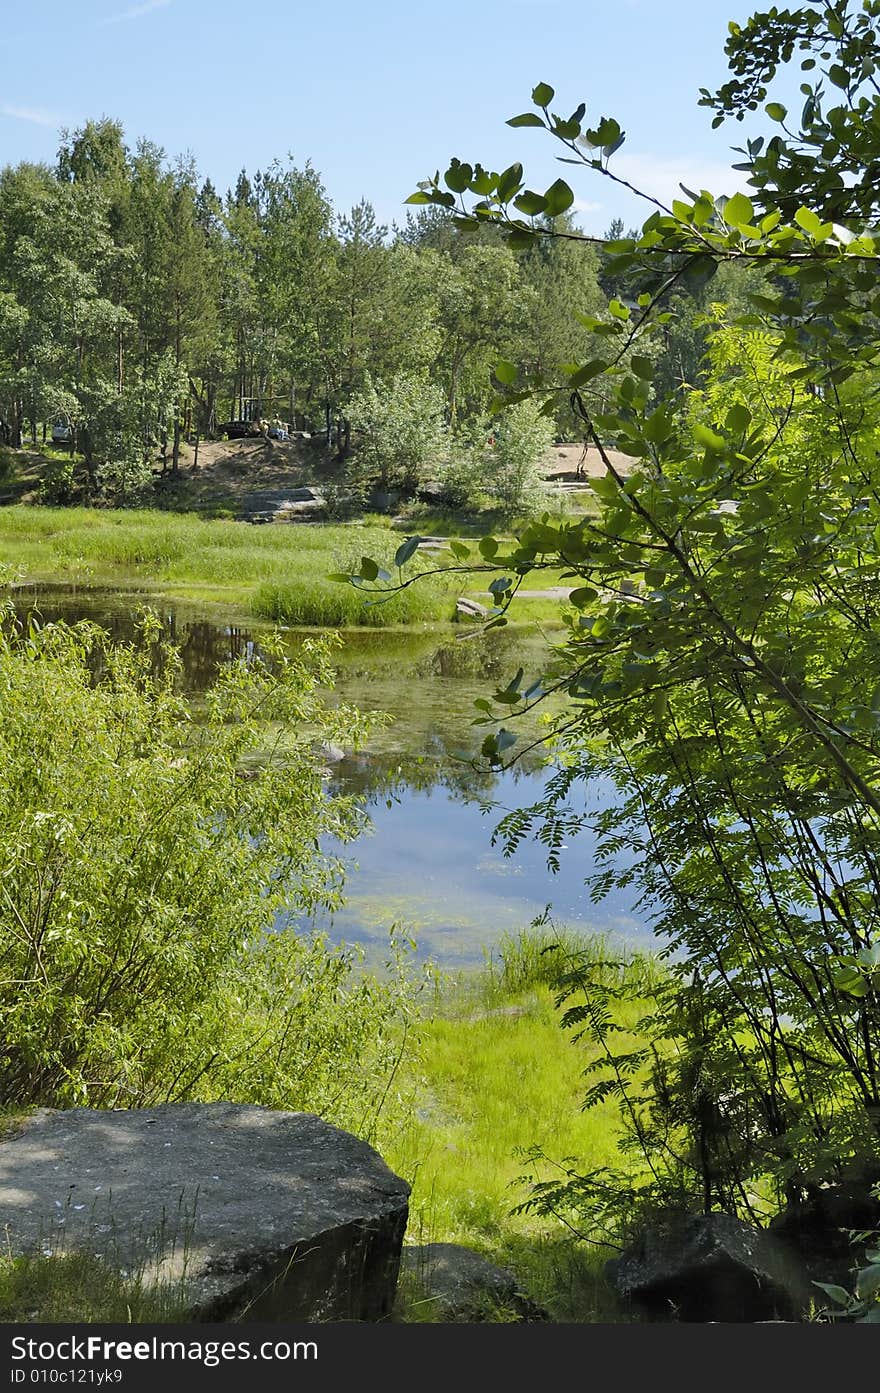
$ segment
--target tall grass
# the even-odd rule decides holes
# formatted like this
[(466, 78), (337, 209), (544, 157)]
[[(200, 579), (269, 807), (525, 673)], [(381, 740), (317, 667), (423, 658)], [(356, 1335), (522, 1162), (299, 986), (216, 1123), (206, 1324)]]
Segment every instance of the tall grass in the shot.
[(328, 579), (329, 574), (359, 570), (362, 554), (389, 560), (400, 540), (388, 527), (299, 524), (261, 526), (146, 510), (123, 511), (26, 507), (0, 508), (0, 560), (27, 581), (135, 588), (187, 598), (200, 597), (242, 606), (260, 616), (282, 623), (325, 626), (375, 626), (452, 618), (456, 579), (434, 578), (412, 587), (385, 603), (369, 603), (375, 598)]
[(366, 596), (354, 588), (322, 579), (316, 579), (307, 586), (296, 583), (262, 585), (254, 593), (252, 604), (255, 613), (271, 621), (296, 626), (352, 627), (357, 626), (379, 627), (395, 624), (406, 625), (452, 617), (454, 602), (449, 586), (432, 579), (390, 595), (387, 599)]
[(504, 942), (498, 960), (489, 960), (481, 971), (441, 985), (433, 1018), (424, 1024), (421, 1055), (409, 1065), (418, 1075), (417, 1106), (406, 1127), (383, 1139), (380, 1149), (391, 1165), (413, 1183), (408, 1242), (451, 1241), (474, 1247), (495, 1261), (510, 1266), (534, 1299), (563, 1321), (624, 1319), (602, 1274), (603, 1263), (614, 1253), (597, 1238), (595, 1243), (580, 1242), (546, 1217), (510, 1212), (528, 1196), (521, 1177), (525, 1152), (538, 1145), (552, 1158), (576, 1157), (584, 1170), (618, 1164), (619, 1112), (611, 1099), (583, 1114), (580, 1106), (587, 1084), (582, 1075), (591, 1058), (590, 1047), (561, 1030), (552, 981), (567, 957), (574, 953), (632, 987), (632, 997), (620, 1011), (621, 1041), (631, 1038), (647, 1003), (640, 993), (661, 968), (645, 955), (614, 958), (602, 937), (585, 939), (546, 925)]
[(186, 1310), (186, 1293), (182, 1282), (154, 1283), (138, 1273), (125, 1277), (111, 1264), (92, 1253), (82, 1250), (64, 1254), (12, 1258), (0, 1255), (0, 1322), (83, 1323), (98, 1321), (118, 1323), (145, 1322), (180, 1322)]

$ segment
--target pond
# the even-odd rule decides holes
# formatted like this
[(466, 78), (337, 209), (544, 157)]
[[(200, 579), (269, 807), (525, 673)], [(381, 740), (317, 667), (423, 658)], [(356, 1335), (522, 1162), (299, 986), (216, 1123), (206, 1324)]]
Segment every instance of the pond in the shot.
[[(370, 833), (341, 848), (328, 843), (325, 850), (338, 853), (348, 866), (345, 906), (333, 916), (311, 920), (308, 926), (325, 929), (334, 940), (362, 944), (368, 960), (382, 960), (392, 924), (416, 940), (418, 958), (430, 957), (449, 968), (475, 964), (507, 934), (515, 934), (550, 907), (554, 919), (582, 932), (602, 932), (616, 942), (646, 941), (646, 929), (631, 901), (616, 893), (594, 906), (583, 882), (593, 865), (593, 839), (585, 829), (563, 849), (558, 873), (548, 871), (545, 847), (529, 839), (509, 858), (492, 840), (492, 831), (505, 811), (539, 799), (548, 773), (537, 751), (513, 769), (495, 775), (471, 765), (485, 731), (473, 724), (475, 699), (509, 680), (520, 666), (538, 676), (548, 640), (542, 634), (511, 627), (460, 643), (452, 631), (350, 630), (345, 632), (334, 698), (390, 714), (392, 722), (373, 736), (366, 752), (345, 755), (328, 766), (328, 791), (360, 795), (373, 823)], [(205, 690), (220, 666), (259, 651), (261, 627), (207, 615), (192, 606), (161, 604), (150, 601), (182, 653), (182, 687), (193, 695)], [(45, 591), (17, 597), (20, 614), (36, 608), (44, 620), (88, 618), (102, 624), (120, 641), (132, 636), (134, 615), (143, 597), (119, 592)], [(610, 791), (598, 781), (581, 791), (575, 811), (598, 809)], [(303, 635), (288, 630), (291, 643)]]

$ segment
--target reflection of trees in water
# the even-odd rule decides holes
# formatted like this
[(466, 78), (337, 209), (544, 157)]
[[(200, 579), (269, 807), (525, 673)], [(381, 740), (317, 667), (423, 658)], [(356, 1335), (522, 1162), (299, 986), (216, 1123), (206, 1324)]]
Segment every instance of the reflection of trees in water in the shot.
[(520, 630), (492, 630), (484, 635), (440, 640), (434, 635), (403, 635), (373, 631), (369, 633), (345, 633), (343, 654), (340, 661), (347, 678), (368, 678), (393, 662), (401, 674), (414, 678), (469, 679), (506, 683), (527, 657), (534, 661), (536, 672), (546, 658), (546, 643), (538, 636), (525, 636)]
[[(406, 790), (444, 789), (459, 800), (491, 799), (499, 776), (475, 761), (486, 729), (471, 724), (473, 697), (484, 687), (505, 686), (518, 667), (534, 663), (536, 676), (547, 650), (540, 636), (526, 636), (520, 631), (498, 630), (462, 641), (408, 631), (343, 631), (344, 645), (337, 658), (340, 695), (356, 704), (370, 704), (371, 684), (379, 680), (391, 684), (395, 707), (399, 698), (402, 710), (417, 711), (421, 697), (432, 692), (431, 709), (424, 717), (426, 725), (403, 716), (399, 727), (419, 750), (398, 750), (350, 755), (330, 770), (330, 791), (357, 794), (375, 800), (401, 797)], [(258, 639), (250, 629), (234, 624), (218, 624), (183, 609), (142, 601), (136, 594), (76, 595), (47, 592), (19, 598), (14, 605), (20, 626), (32, 615), (39, 623), (91, 621), (100, 625), (116, 644), (137, 640), (137, 612), (148, 606), (161, 619), (164, 635), (180, 653), (181, 670), (175, 686), (192, 696), (208, 689), (223, 666), (262, 657)], [(527, 754), (507, 775), (515, 781), (534, 772), (543, 763), (540, 748)], [(289, 631), (286, 639), (293, 649), (310, 636), (306, 631)], [(161, 649), (153, 648), (154, 672), (163, 662)], [(96, 651), (92, 668), (99, 677), (103, 661)]]
[[(358, 794), (373, 803), (388, 799), (402, 799), (407, 792), (442, 789), (460, 801), (491, 800), (499, 781), (499, 774), (478, 762), (472, 762), (461, 757), (460, 747), (448, 748), (440, 737), (431, 742), (436, 748), (427, 754), (415, 756), (400, 752), (379, 755), (372, 753), (350, 754), (333, 766), (328, 780), (329, 790), (333, 795)], [(529, 760), (506, 771), (505, 779), (514, 783), (533, 774), (542, 761), (536, 756)]]
[[(204, 619), (182, 616), (175, 610), (161, 610), (150, 605), (161, 621), (165, 638), (177, 648), (182, 664), (177, 686), (181, 690), (192, 694), (206, 691), (223, 667), (241, 660), (250, 662), (260, 655), (259, 646), (250, 630), (235, 625), (221, 626)], [(93, 599), (90, 603), (74, 598), (62, 600), (38, 597), (16, 601), (14, 607), (19, 625), (23, 626), (32, 618), (41, 624), (60, 621), (71, 625), (83, 621), (95, 622), (109, 634), (113, 643), (129, 643), (138, 639), (137, 615), (138, 605), (133, 598), (129, 608), (104, 607)], [(163, 661), (161, 650), (154, 647), (154, 672), (160, 672)], [(97, 654), (93, 666), (96, 676), (100, 674), (100, 658)]]

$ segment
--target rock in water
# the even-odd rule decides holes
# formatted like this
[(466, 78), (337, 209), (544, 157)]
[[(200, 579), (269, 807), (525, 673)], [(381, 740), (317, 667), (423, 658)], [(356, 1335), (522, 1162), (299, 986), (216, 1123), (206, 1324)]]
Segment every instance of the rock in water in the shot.
[(0, 1216), (8, 1255), (67, 1252), (86, 1248), (128, 1274), (143, 1273), (144, 1283), (179, 1283), (187, 1320), (377, 1320), (391, 1312), (407, 1215), (409, 1188), (366, 1143), (308, 1114), (220, 1102), (209, 1104), (172, 1104), (137, 1110), (42, 1110), (30, 1117), (20, 1132), (0, 1142)]

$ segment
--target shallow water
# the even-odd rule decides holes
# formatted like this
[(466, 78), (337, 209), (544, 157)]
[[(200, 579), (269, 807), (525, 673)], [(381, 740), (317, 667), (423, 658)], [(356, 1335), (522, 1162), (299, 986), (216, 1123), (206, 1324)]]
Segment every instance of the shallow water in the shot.
[[(623, 894), (610, 895), (600, 905), (592, 905), (583, 880), (593, 867), (593, 837), (584, 829), (562, 851), (558, 873), (548, 871), (545, 848), (533, 840), (523, 842), (511, 858), (492, 842), (492, 831), (505, 811), (540, 799), (548, 773), (536, 751), (512, 770), (493, 775), (470, 765), (486, 730), (472, 724), (474, 699), (507, 682), (521, 665), (528, 676), (539, 676), (548, 641), (539, 634), (510, 628), (462, 643), (435, 631), (346, 631), (334, 698), (392, 715), (391, 725), (375, 734), (367, 751), (328, 765), (329, 791), (362, 796), (370, 813), (372, 832), (343, 848), (328, 842), (325, 850), (339, 854), (348, 866), (345, 907), (334, 915), (309, 921), (338, 941), (360, 943), (370, 961), (383, 958), (392, 926), (416, 940), (418, 957), (431, 957), (450, 968), (478, 962), (505, 934), (514, 934), (550, 907), (553, 918), (583, 932), (600, 931), (619, 941), (645, 940), (645, 926)], [(261, 630), (183, 605), (158, 606), (152, 602), (183, 656), (182, 687), (193, 695), (205, 690), (220, 666), (258, 652)], [(49, 591), (17, 598), (20, 613), (37, 608), (44, 620), (89, 618), (104, 625), (120, 641), (131, 637), (139, 598), (136, 594)], [(575, 812), (599, 808), (610, 790), (596, 783), (580, 792)]]

